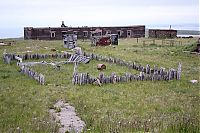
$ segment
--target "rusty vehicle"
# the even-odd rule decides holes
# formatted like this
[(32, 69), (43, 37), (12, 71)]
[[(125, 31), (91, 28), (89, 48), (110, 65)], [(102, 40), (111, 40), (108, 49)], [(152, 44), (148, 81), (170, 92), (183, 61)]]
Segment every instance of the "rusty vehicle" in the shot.
[(116, 34), (109, 34), (111, 35), (99, 36), (94, 36), (91, 38), (92, 46), (103, 46), (114, 45), (118, 45), (118, 35)]
[(104, 36), (100, 37), (96, 43), (96, 46), (107, 46), (111, 44), (111, 40), (109, 36)]

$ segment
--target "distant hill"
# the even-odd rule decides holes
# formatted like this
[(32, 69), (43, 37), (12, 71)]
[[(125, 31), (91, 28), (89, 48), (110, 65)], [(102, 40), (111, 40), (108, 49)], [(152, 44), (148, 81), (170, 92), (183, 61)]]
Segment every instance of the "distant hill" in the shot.
[(186, 30), (177, 30), (177, 34), (180, 35), (200, 35), (200, 31)]

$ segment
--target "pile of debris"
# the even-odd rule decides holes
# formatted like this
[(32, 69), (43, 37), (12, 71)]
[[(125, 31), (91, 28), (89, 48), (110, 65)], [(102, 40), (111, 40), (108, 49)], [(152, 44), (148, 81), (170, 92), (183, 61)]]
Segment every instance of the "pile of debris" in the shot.
[(200, 55), (200, 37), (197, 42), (195, 42), (197, 43), (192, 45), (188, 47), (190, 48), (184, 48), (188, 51), (182, 51), (185, 53), (195, 54)]
[(86, 64), (90, 62), (90, 57), (82, 56), (84, 55), (75, 54), (73, 55), (72, 55), (68, 61), (71, 62), (77, 62)]
[(0, 46), (10, 46), (15, 45), (16, 42), (14, 41), (0, 41)]
[(196, 47), (192, 52), (200, 53), (200, 43), (198, 43)]
[(103, 46), (114, 45), (118, 45), (118, 35), (116, 34), (109, 34), (111, 35), (99, 36), (92, 36), (91, 38), (91, 42), (92, 46)]
[(72, 49), (76, 47), (77, 45), (77, 35), (73, 34), (67, 34), (63, 36), (64, 38), (63, 42), (64, 40), (64, 48)]

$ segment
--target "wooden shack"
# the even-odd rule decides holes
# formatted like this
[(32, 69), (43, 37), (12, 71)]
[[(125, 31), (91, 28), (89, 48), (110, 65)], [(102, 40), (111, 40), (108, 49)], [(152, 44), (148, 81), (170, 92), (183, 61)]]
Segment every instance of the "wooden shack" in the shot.
[(176, 38), (177, 36), (177, 30), (168, 29), (170, 30), (164, 29), (149, 29), (149, 38)]

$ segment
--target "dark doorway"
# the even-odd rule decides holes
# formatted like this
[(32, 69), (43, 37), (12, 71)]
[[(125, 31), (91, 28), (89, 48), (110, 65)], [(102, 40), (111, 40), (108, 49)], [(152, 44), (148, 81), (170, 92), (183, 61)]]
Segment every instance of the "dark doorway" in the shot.
[(65, 31), (63, 31), (62, 34), (62, 38), (63, 40), (66, 35), (68, 33)]

